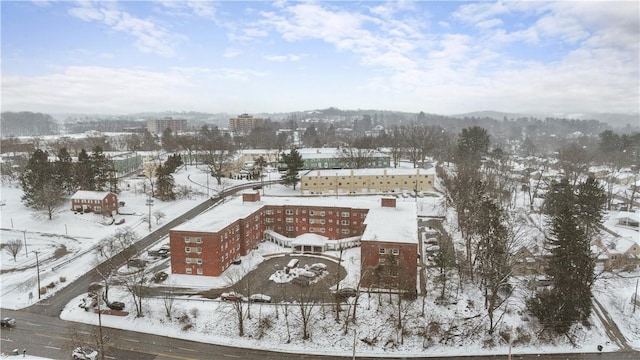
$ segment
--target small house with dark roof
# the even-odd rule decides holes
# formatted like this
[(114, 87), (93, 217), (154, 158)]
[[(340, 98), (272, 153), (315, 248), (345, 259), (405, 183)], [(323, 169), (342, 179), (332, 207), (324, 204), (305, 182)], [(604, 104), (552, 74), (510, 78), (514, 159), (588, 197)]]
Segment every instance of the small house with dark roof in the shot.
[(117, 195), (111, 192), (88, 191), (80, 190), (75, 193), (71, 198), (71, 210), (76, 211), (86, 211), (88, 210), (95, 213), (106, 215), (113, 215), (117, 213), (118, 209), (118, 199)]

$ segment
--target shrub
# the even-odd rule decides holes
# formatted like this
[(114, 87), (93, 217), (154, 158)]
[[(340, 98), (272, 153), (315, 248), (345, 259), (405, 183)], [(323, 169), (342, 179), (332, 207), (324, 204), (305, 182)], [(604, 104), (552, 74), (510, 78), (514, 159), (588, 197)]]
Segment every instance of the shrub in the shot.
[(60, 276), (59, 281), (62, 283), (66, 282), (66, 277)]
[(53, 282), (51, 282), (45, 287), (49, 288), (53, 288), (55, 287), (55, 283)]
[(41, 296), (42, 295), (43, 295), (47, 293), (47, 288), (45, 287), (41, 287), (39, 291)]

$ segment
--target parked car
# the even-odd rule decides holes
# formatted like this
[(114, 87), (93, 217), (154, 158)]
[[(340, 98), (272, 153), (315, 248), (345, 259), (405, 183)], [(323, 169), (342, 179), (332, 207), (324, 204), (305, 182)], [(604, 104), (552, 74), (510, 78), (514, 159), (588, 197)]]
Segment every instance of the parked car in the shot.
[(314, 272), (305, 270), (303, 271), (301, 271), (297, 274), (300, 276), (307, 277), (305, 278), (311, 279), (315, 278), (316, 274)]
[(310, 279), (305, 277), (299, 276), (297, 276), (291, 280), (291, 283), (304, 286), (308, 286), (310, 282)]
[(134, 258), (136, 259), (129, 259), (128, 264), (130, 267), (143, 268), (146, 266), (146, 261), (143, 260), (138, 258)]
[(260, 303), (271, 303), (271, 297), (263, 294), (254, 294), (249, 297), (249, 301), (251, 302)]
[(6, 328), (12, 328), (16, 326), (16, 320), (12, 318), (6, 317), (5, 317), (0, 320), (1, 327)]
[(336, 293), (336, 297), (343, 298), (353, 297), (357, 296), (357, 290), (353, 288), (346, 287), (339, 289)]
[(156, 284), (157, 283), (165, 281), (168, 277), (168, 274), (162, 270), (154, 275), (153, 280)]
[(90, 348), (84, 347), (78, 347), (72, 351), (72, 358), (76, 360), (96, 360), (98, 356), (98, 352), (95, 350)]
[(241, 258), (237, 258), (233, 260), (232, 263), (232, 264), (237, 265), (241, 264), (242, 261)]
[(125, 306), (126, 305), (122, 302), (117, 301), (109, 303), (106, 305), (112, 310), (124, 310)]
[(234, 291), (226, 293), (226, 292), (221, 294), (221, 299), (224, 301), (243, 301), (245, 300), (244, 296), (236, 292), (232, 292)]
[(115, 225), (120, 225), (125, 223), (125, 219), (123, 218), (120, 219), (114, 222)]

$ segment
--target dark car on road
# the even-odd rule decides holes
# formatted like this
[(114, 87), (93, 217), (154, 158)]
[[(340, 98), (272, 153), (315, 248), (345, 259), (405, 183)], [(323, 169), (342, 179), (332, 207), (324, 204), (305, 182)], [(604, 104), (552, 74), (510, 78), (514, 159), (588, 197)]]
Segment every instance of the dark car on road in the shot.
[(6, 328), (12, 328), (16, 326), (16, 320), (12, 318), (6, 317), (5, 317), (0, 320), (1, 327)]

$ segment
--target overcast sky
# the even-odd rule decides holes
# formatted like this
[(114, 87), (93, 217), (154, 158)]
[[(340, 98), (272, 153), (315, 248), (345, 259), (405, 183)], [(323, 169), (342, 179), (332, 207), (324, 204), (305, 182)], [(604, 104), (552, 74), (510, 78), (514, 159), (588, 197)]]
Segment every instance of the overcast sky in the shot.
[(592, 112), (639, 112), (640, 108), (640, 10), (638, 1), (618, 2), (430, 2), (378, 1), (276, 2), (141, 1), (99, 2), (45, 1), (1, 1), (2, 66), (2, 111), (74, 112), (122, 114), (143, 111), (185, 110), (235, 113), (284, 112), (334, 107), (345, 109), (372, 109), (451, 114), (480, 110), (569, 113)]

